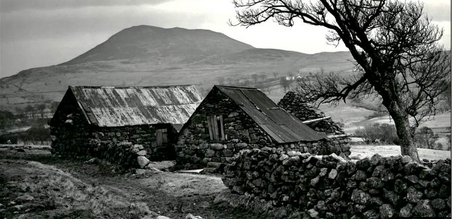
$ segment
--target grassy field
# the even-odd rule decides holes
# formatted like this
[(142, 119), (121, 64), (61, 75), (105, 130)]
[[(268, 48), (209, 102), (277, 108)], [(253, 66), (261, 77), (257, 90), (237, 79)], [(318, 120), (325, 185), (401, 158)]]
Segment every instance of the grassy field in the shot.
[[(383, 156), (396, 156), (401, 154), (400, 146), (394, 145), (351, 145), (351, 153), (350, 157), (356, 159), (361, 159), (366, 157), (370, 158), (375, 154), (379, 154)], [(427, 149), (422, 148), (418, 148), (418, 152), (420, 159), (436, 160), (441, 159), (451, 158), (451, 151), (446, 151)]]

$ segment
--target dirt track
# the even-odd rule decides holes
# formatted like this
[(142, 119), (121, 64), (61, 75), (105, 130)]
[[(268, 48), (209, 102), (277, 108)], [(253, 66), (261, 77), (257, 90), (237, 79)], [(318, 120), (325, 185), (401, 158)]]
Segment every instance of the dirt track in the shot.
[(213, 204), (213, 200), (218, 193), (225, 188), (220, 178), (215, 176), (196, 175), (179, 173), (148, 173), (140, 176), (130, 173), (114, 173), (110, 165), (100, 164), (87, 164), (80, 160), (65, 160), (51, 156), (50, 153), (36, 152), (29, 150), (22, 152), (6, 149), (0, 149), (0, 156), (0, 218), (120, 218), (141, 218), (147, 215), (151, 218), (162, 215), (172, 218), (184, 218), (189, 213), (205, 218), (264, 218), (260, 215), (256, 215), (237, 209), (224, 208)]

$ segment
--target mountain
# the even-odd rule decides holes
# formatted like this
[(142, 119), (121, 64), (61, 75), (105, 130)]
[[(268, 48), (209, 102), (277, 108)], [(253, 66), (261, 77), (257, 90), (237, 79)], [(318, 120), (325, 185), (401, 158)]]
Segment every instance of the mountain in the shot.
[(210, 56), (230, 54), (253, 48), (252, 46), (232, 39), (223, 34), (207, 30), (190, 30), (179, 28), (164, 29), (159, 27), (147, 26), (142, 25), (125, 29), (112, 36), (108, 40), (85, 53), (61, 65), (67, 65), (84, 63), (96, 61), (127, 60), (134, 62), (144, 62), (157, 59), (159, 60), (186, 61), (194, 60)]
[(195, 30), (179, 28), (164, 28), (140, 25), (128, 28), (116, 33), (104, 42), (73, 59), (57, 65), (24, 70), (15, 75), (0, 79), (0, 110), (10, 110), (36, 104), (48, 103), (52, 101), (60, 101), (68, 86), (84, 85), (139, 86), (179, 84), (197, 84), (201, 91), (205, 91), (221, 80), (227, 79), (234, 80), (252, 80), (250, 75), (264, 75), (268, 78), (274, 78), (273, 87), (278, 84), (278, 77), (293, 74), (307, 75), (311, 72), (315, 73), (322, 69), (326, 72), (332, 71), (345, 74), (350, 74), (354, 66), (350, 61), (353, 57), (347, 52), (307, 54), (284, 50), (255, 48), (249, 45), (233, 39), (221, 33), (208, 30)]

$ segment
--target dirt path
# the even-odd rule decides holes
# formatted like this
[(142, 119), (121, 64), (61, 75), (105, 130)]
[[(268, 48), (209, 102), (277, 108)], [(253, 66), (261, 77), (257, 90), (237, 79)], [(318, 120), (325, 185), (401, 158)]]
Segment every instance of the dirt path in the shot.
[(129, 173), (114, 173), (111, 166), (102, 164), (87, 164), (79, 160), (65, 160), (51, 156), (47, 153), (29, 151), (21, 152), (6, 150), (0, 150), (0, 188), (7, 188), (0, 190), (0, 218), (123, 218), (141, 218), (147, 215), (151, 218), (162, 215), (172, 218), (184, 218), (189, 213), (205, 218), (222, 218), (226, 219), (239, 218), (263, 218), (258, 215), (238, 209), (232, 209), (214, 205), (213, 201), (216, 195), (225, 188), (220, 177), (179, 173), (147, 173), (139, 176)]

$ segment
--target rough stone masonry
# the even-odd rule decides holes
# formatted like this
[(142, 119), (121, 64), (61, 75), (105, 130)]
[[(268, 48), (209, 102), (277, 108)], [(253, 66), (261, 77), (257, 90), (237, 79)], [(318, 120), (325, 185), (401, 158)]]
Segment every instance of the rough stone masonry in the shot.
[(226, 167), (223, 181), (230, 190), (217, 198), (216, 202), (227, 202), (239, 207), (250, 208), (260, 212), (265, 212), (279, 218), (384, 218), (409, 217), (451, 217), (451, 199), (451, 159), (436, 161), (430, 164), (430, 167), (413, 162), (409, 156), (395, 156), (386, 158), (376, 154), (370, 159), (366, 158), (355, 162), (346, 160), (334, 154), (321, 156), (291, 151), (284, 151), (266, 147), (262, 149), (245, 150), (236, 155)]
[[(222, 171), (222, 167), (231, 160), (233, 156), (241, 150), (266, 147), (278, 148), (284, 150), (294, 150), (302, 152), (308, 152), (312, 154), (327, 154), (334, 153), (343, 155), (345, 157), (350, 154), (350, 148), (346, 143), (344, 139), (337, 138), (311, 142), (295, 142), (283, 144), (277, 144), (267, 132), (261, 127), (243, 110), (230, 98), (226, 97), (222, 92), (218, 92), (211, 91), (204, 101), (198, 108), (184, 127), (179, 135), (177, 144), (175, 148), (177, 153), (176, 160), (178, 168), (192, 169), (201, 168), (205, 168), (205, 170)], [(210, 140), (208, 130), (207, 117), (212, 115), (223, 115), (223, 121), (224, 131), (226, 138), (222, 140), (214, 141)]]

